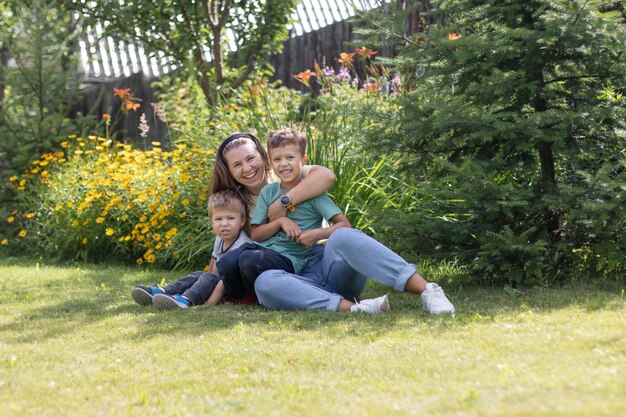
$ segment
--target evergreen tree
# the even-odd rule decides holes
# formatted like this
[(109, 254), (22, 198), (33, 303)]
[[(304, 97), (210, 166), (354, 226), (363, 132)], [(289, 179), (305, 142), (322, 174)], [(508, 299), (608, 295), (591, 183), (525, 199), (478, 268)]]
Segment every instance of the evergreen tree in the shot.
[(416, 34), (403, 35), (402, 53), (393, 63), (403, 76), (405, 92), (393, 121), (374, 131), (369, 142), (372, 147), (403, 154), (404, 167), (410, 169), (419, 190), (425, 198), (418, 211), (402, 217), (403, 228), (399, 232), (407, 246), (419, 252), (457, 258), (477, 272), (514, 284), (531, 283), (543, 277), (551, 282), (586, 266), (602, 272), (623, 273), (626, 249), (624, 195), (626, 180), (625, 122), (626, 26), (599, 11), (597, 2), (576, 0), (490, 0), (434, 0), (429, 14), (439, 22)]
[(59, 143), (72, 133), (80, 133), (78, 126), (84, 119), (70, 120), (72, 105), (79, 95), (77, 71), (78, 35), (75, 21), (71, 15), (60, 11), (55, 5), (43, 0), (23, 0), (19, 1), (6, 1), (0, 4), (0, 163), (0, 217), (5, 218), (13, 196), (9, 178), (24, 171), (27, 166), (42, 153), (60, 149)]

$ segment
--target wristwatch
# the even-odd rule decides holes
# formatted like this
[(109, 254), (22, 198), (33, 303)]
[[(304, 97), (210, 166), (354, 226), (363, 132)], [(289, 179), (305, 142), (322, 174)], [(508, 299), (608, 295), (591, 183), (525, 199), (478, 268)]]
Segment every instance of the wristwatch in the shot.
[(280, 202), (282, 206), (288, 209), (289, 211), (294, 212), (295, 210), (295, 206), (293, 205), (292, 200), (290, 196), (286, 194), (283, 194), (280, 198)]

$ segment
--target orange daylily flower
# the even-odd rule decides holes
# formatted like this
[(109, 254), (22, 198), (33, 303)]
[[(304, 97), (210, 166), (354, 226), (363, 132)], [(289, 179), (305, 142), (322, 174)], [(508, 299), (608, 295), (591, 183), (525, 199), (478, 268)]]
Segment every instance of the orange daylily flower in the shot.
[(337, 59), (340, 63), (346, 66), (350, 66), (352, 63), (353, 58), (355, 54), (356, 53), (347, 53), (343, 52), (340, 54), (340, 58)]
[(123, 89), (113, 88), (114, 92), (114, 96), (119, 96), (121, 100), (124, 100), (127, 96), (131, 96), (130, 89), (130, 88)]
[(261, 86), (257, 85), (254, 85), (250, 87), (250, 90), (251, 94), (255, 96), (258, 95), (261, 89)]
[(448, 37), (449, 40), (454, 41), (459, 39), (463, 36), (455, 32), (453, 32), (449, 34)]
[(314, 60), (314, 70), (317, 75), (320, 75), (322, 72), (321, 68), (318, 63), (317, 60)]
[(128, 99), (123, 101), (121, 108), (123, 112), (127, 112), (131, 110), (136, 110), (140, 107), (140, 103), (135, 102), (130, 99)]
[(106, 113), (105, 112), (102, 116), (102, 120), (103, 119), (107, 120), (111, 118), (110, 114)]
[(294, 77), (300, 81), (302, 83), (307, 86), (309, 85), (309, 80), (311, 77), (316, 75), (315, 73), (308, 69), (307, 70), (298, 74), (294, 75)]
[(369, 49), (370, 48), (364, 47), (360, 47), (362, 48), (356, 48), (355, 50), (358, 55), (362, 58), (372, 59), (373, 55), (377, 54), (377, 51)]

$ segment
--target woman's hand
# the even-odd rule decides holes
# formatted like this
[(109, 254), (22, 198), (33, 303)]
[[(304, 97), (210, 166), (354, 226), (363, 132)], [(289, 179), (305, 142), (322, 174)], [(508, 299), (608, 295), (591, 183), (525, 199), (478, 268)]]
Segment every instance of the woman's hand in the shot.
[(279, 219), (281, 227), (287, 235), (289, 239), (293, 240), (297, 240), (300, 236), (302, 234), (301, 230), (297, 224), (292, 220), (286, 217), (283, 217)]
[(297, 242), (308, 248), (316, 244), (320, 239), (319, 233), (319, 229), (315, 229), (311, 230), (308, 230), (301, 233), (297, 240)]
[(276, 220), (281, 217), (285, 217), (287, 209), (280, 203), (280, 199), (277, 199), (269, 206), (267, 215), (269, 220), (269, 222)]

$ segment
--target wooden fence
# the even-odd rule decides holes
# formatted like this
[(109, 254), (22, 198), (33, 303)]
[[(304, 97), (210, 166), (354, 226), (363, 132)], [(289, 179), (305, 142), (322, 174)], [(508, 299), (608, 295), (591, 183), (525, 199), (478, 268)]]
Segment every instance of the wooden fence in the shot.
[[(166, 68), (170, 69), (167, 62), (147, 61), (140, 49), (119, 43), (116, 47), (124, 50), (115, 62), (111, 61), (111, 53), (99, 52), (100, 59), (107, 58), (114, 73), (125, 74), (122, 70), (122, 64), (132, 62), (138, 72), (129, 76), (118, 78), (92, 76), (93, 67), (86, 69), (87, 75), (92, 74), (87, 80), (89, 86), (84, 91), (84, 98), (75, 111), (94, 114), (110, 113), (114, 118), (119, 112), (120, 100), (113, 97), (113, 88), (130, 88), (134, 95), (144, 100), (137, 112), (132, 112), (119, 123), (120, 138), (142, 146), (156, 140), (168, 146), (170, 142), (165, 124), (155, 117), (154, 111), (150, 103), (156, 102), (155, 93), (150, 83)], [(271, 57), (270, 62), (275, 70), (274, 80), (280, 80), (288, 88), (301, 89), (302, 85), (292, 76), (312, 67), (315, 62), (338, 69), (337, 59), (341, 52), (350, 52), (355, 48), (349, 44), (358, 40), (358, 36), (354, 30), (356, 24), (344, 19), (328, 24), (332, 20), (326, 16), (326, 25), (316, 30), (303, 31), (299, 36), (292, 37), (284, 42), (282, 52)], [(421, 15), (421, 11), (430, 9), (430, 0), (396, 0), (397, 4), (403, 8), (412, 6), (416, 2), (420, 3), (419, 7), (405, 19), (405, 33), (410, 34), (419, 30), (422, 22), (432, 23), (432, 18), (424, 19)], [(297, 11), (301, 25), (305, 22), (319, 21), (322, 11), (329, 14), (323, 7), (326, 3), (319, 3), (320, 11), (308, 10), (300, 4)], [(139, 134), (139, 118), (144, 112), (151, 127), (146, 141)], [(380, 51), (378, 56), (392, 56), (397, 52), (389, 49)], [(141, 62), (149, 64), (147, 70), (137, 63)], [(336, 14), (344, 17), (337, 9)], [(368, 0), (370, 7), (372, 2)]]

